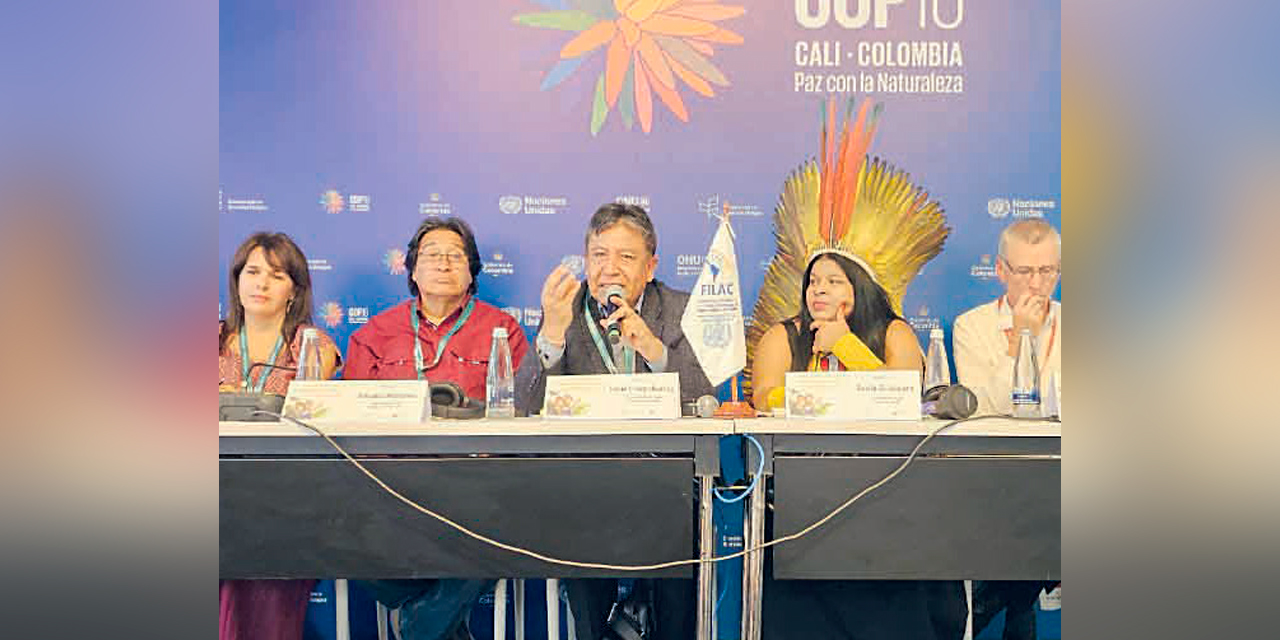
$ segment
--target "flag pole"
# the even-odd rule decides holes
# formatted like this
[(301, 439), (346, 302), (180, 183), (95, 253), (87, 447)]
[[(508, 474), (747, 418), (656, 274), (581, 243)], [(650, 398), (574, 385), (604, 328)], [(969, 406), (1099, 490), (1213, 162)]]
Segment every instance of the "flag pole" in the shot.
[[(731, 400), (721, 405), (714, 413), (714, 417), (723, 419), (752, 418), (756, 417), (756, 412), (753, 406), (749, 403), (741, 401), (739, 393), (739, 371), (731, 377)], [(728, 201), (723, 201), (722, 206), (723, 220), (728, 228), (731, 236), (733, 235), (730, 219), (730, 205)]]

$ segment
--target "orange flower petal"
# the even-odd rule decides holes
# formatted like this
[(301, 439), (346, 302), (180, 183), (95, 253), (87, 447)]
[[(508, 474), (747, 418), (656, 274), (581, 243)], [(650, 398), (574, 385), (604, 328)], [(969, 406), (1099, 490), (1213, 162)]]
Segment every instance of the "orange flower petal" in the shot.
[(669, 89), (675, 89), (675, 80), (670, 67), (666, 63), (664, 55), (651, 36), (645, 34), (641, 38), (637, 49), (647, 68), (651, 70), (653, 79)]
[(714, 91), (710, 84), (689, 70), (664, 52), (664, 56), (667, 62), (673, 71), (682, 81), (696, 92), (707, 97), (714, 97)]
[(641, 34), (641, 31), (637, 24), (626, 18), (619, 18), (616, 23), (625, 40), (626, 44), (629, 49), (635, 47)]
[(727, 44), (741, 44), (745, 41), (740, 34), (721, 28), (709, 34), (698, 37), (699, 39), (712, 42)]
[(625, 14), (626, 9), (636, 0), (614, 0), (614, 4), (615, 8), (619, 14)]
[(606, 97), (607, 103), (610, 108), (614, 107), (621, 91), (631, 57), (630, 52), (621, 38), (614, 38), (607, 51), (606, 60)]
[(639, 25), (642, 30), (653, 33), (676, 36), (700, 36), (710, 34), (718, 29), (713, 23), (661, 13), (656, 13)]
[(696, 40), (689, 40), (685, 42), (695, 50), (707, 56), (714, 56), (714, 49), (711, 44)]
[(604, 45), (612, 39), (618, 30), (613, 21), (602, 21), (582, 32), (564, 45), (560, 52), (560, 58), (565, 59), (579, 57)]
[(635, 0), (628, 8), (625, 12), (626, 17), (634, 21), (639, 22), (647, 19), (657, 11), (660, 5), (663, 4), (664, 0)]
[(719, 4), (695, 4), (678, 7), (664, 12), (668, 14), (708, 21), (719, 21), (733, 18), (743, 15), (746, 11), (745, 7)]
[(651, 82), (651, 89), (671, 111), (678, 118), (684, 122), (688, 122), (689, 118), (686, 108), (678, 92), (673, 88), (666, 87), (660, 82)]
[(647, 70), (645, 70), (642, 62), (637, 54), (635, 58), (634, 76), (636, 111), (644, 133), (650, 133), (652, 124), (652, 98)]

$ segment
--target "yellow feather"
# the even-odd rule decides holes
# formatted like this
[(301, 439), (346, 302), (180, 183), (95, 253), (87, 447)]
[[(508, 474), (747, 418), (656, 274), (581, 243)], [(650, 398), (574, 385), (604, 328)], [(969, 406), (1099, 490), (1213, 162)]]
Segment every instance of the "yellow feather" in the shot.
[[(939, 254), (950, 232), (942, 207), (921, 188), (911, 183), (909, 175), (878, 158), (870, 158), (859, 167), (856, 177), (856, 197), (834, 215), (849, 222), (846, 233), (828, 242), (822, 239), (819, 228), (821, 191), (825, 178), (837, 192), (854, 185), (837, 185), (835, 175), (823, 176), (821, 162), (810, 159), (786, 178), (773, 218), (776, 246), (753, 310), (751, 324), (747, 330), (747, 364), (744, 370), (745, 392), (749, 398), (755, 351), (760, 339), (772, 326), (798, 314), (803, 303), (802, 277), (811, 255), (821, 249), (840, 249), (858, 256), (868, 264), (887, 293), (894, 311), (900, 315), (908, 286), (922, 267)], [(838, 162), (828, 167), (833, 173)]]

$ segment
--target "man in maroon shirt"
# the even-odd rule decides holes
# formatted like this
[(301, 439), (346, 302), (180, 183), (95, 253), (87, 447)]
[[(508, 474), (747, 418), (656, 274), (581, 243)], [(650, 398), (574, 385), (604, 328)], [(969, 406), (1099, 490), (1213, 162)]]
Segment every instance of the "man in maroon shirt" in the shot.
[[(434, 383), (448, 381), (459, 385), (470, 397), (481, 399), (485, 397), (485, 382), (492, 332), (495, 327), (506, 327), (512, 354), (512, 365), (517, 368), (529, 346), (523, 332), (514, 318), (475, 296), (477, 288), (475, 278), (482, 266), (475, 239), (466, 223), (456, 218), (429, 218), (421, 224), (409, 245), (406, 260), (409, 290), (414, 297), (378, 314), (350, 337), (344, 379), (412, 379), (422, 377)], [(416, 336), (412, 326), (418, 324)]]
[[(476, 278), (482, 266), (475, 238), (467, 224), (458, 218), (427, 218), (418, 228), (408, 246), (406, 257), (409, 291), (414, 297), (378, 314), (350, 337), (344, 379), (426, 379), (433, 383), (454, 382), (470, 397), (483, 401), (492, 334), (495, 327), (506, 328), (514, 367), (518, 367), (529, 346), (520, 325), (509, 315), (476, 297)], [(399, 632), (403, 640), (440, 640), (444, 638), (469, 638), (464, 622), (474, 601), (494, 583), (488, 580), (384, 580), (360, 582), (381, 602), (394, 610), (398, 608)]]

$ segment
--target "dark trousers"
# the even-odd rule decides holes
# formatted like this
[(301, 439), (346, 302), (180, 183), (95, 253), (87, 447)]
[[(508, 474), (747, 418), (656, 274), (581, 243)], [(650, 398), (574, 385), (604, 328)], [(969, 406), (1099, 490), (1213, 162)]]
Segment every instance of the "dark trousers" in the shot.
[(473, 605), (482, 594), (493, 587), (495, 580), (433, 579), (407, 580), (387, 580), (359, 581), (358, 584), (372, 594), (377, 600), (391, 609), (400, 608), (400, 635), (405, 640), (441, 640), (455, 636), (464, 625)]
[(1005, 610), (1005, 620), (1002, 638), (1006, 640), (1036, 640), (1037, 635), (1035, 605), (1041, 590), (1053, 587), (1055, 583), (1047, 583), (1040, 581), (975, 581), (973, 589), (973, 627), (975, 636), (982, 631), (999, 611)]
[(763, 591), (762, 638), (768, 640), (842, 639), (847, 640), (959, 640), (963, 638), (967, 614), (963, 583), (959, 581), (867, 580), (777, 580), (766, 576)]
[[(695, 581), (691, 579), (654, 579), (652, 583), (654, 596), (653, 611), (654, 617), (653, 640), (688, 640), (696, 635), (696, 596)], [(576, 640), (600, 640), (605, 637), (609, 614), (617, 596), (617, 579), (606, 578), (602, 579), (562, 579), (574, 619)]]

